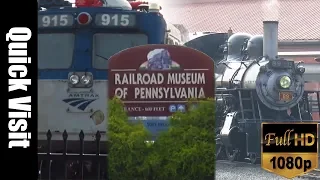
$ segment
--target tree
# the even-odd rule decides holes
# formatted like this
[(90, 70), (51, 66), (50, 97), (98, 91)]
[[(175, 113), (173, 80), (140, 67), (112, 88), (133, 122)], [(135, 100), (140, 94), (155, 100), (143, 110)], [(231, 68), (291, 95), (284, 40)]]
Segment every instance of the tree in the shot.
[[(197, 103), (197, 108), (190, 110), (185, 113), (175, 113), (170, 120), (170, 127), (168, 131), (161, 134), (152, 146), (152, 150), (148, 158), (148, 163), (153, 173), (153, 180), (161, 180), (172, 179), (179, 180), (202, 179), (214, 176), (215, 166), (215, 104), (213, 100), (208, 100)], [(194, 104), (190, 102), (188, 106), (190, 107)]]
[(129, 123), (127, 115), (120, 100), (115, 98), (109, 101), (108, 135), (109, 143), (110, 143), (108, 157), (108, 174), (110, 180), (145, 180), (144, 176), (147, 176), (148, 170), (143, 165), (147, 158), (149, 153), (149, 148), (145, 142), (150, 138), (149, 132), (145, 129), (143, 124), (141, 122), (135, 123)]
[[(109, 176), (110, 180), (166, 180), (170, 179), (179, 180), (203, 179), (214, 176), (215, 166), (215, 123), (214, 119), (215, 113), (215, 105), (213, 100), (202, 101), (197, 103), (197, 108), (190, 110), (185, 113), (175, 113), (170, 120), (170, 127), (168, 131), (161, 133), (154, 143), (145, 143), (150, 139), (150, 135), (141, 122), (136, 124), (129, 123), (126, 113), (123, 109), (123, 105), (118, 99), (114, 99), (109, 102), (109, 114), (108, 135), (111, 146), (108, 157), (109, 161)], [(194, 105), (191, 100), (188, 106)]]

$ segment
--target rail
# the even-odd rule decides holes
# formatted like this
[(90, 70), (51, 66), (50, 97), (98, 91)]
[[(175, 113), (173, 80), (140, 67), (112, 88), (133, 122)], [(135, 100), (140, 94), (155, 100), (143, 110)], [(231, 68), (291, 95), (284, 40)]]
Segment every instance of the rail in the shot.
[[(66, 130), (62, 133), (63, 147), (63, 152), (51, 152), (52, 140), (51, 142), (52, 134), (50, 130), (46, 134), (47, 138), (46, 151), (47, 152), (43, 153), (38, 152), (38, 164), (39, 162), (38, 171), (38, 180), (47, 179), (47, 180), (56, 179), (63, 179), (92, 180), (92, 179), (99, 180), (107, 180), (107, 173), (106, 175), (107, 168), (107, 154), (100, 154), (100, 143), (101, 135), (99, 131), (95, 134), (95, 141), (92, 142), (96, 144), (95, 154), (84, 154), (84, 133), (82, 130), (79, 134), (79, 153), (68, 153), (68, 134)], [(62, 167), (64, 169), (61, 171)]]

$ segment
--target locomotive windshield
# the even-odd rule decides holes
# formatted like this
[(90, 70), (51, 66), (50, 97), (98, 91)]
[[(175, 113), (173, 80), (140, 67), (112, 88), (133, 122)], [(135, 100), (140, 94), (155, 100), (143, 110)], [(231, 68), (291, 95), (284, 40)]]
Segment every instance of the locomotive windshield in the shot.
[(144, 45), (148, 43), (148, 39), (146, 35), (142, 34), (110, 34), (102, 33), (100, 34), (95, 34), (93, 40), (93, 68), (100, 69), (107, 69), (107, 65), (108, 63), (107, 59), (111, 57), (113, 55), (125, 49), (136, 46)]
[(51, 34), (38, 34), (38, 68), (41, 69), (66, 69), (70, 67), (71, 67), (73, 55), (74, 45), (75, 35), (70, 33), (65, 33), (55, 34), (49, 33)]

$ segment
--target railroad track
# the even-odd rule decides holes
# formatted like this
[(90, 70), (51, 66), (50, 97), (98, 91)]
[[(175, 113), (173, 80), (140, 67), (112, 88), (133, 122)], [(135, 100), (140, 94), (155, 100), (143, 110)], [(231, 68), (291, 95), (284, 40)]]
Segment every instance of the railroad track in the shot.
[(318, 179), (319, 180), (320, 178), (320, 169), (316, 169), (314, 170), (299, 177), (299, 178), (306, 179), (312, 179), (310, 180), (314, 179)]
[[(319, 168), (320, 165), (318, 165), (318, 169), (316, 169), (299, 177), (299, 178), (306, 179), (316, 179), (320, 180), (320, 168), (319, 170), (320, 166)], [(318, 156), (318, 163), (320, 163), (320, 156)]]
[[(320, 180), (320, 169), (316, 169), (303, 175), (301, 176), (296, 177), (302, 179), (316, 180)], [(255, 166), (260, 166), (262, 165), (258, 164), (255, 165), (248, 162), (241, 162), (237, 161), (231, 162), (227, 160), (217, 160), (217, 162), (225, 164), (231, 164), (229, 165), (233, 164), (242, 165), (240, 164), (245, 165), (243, 164)], [(320, 163), (320, 158), (319, 161)]]

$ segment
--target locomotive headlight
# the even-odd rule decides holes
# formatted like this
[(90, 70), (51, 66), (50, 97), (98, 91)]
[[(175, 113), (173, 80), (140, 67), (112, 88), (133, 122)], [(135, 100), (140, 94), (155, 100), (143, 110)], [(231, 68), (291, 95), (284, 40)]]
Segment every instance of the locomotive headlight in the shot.
[(81, 83), (86, 85), (90, 83), (91, 83), (91, 76), (83, 75), (81, 78)]
[(285, 89), (290, 87), (291, 83), (291, 78), (288, 76), (282, 76), (279, 81), (279, 83), (280, 87)]
[(69, 79), (70, 83), (74, 85), (79, 83), (79, 76), (75, 75), (71, 75)]

